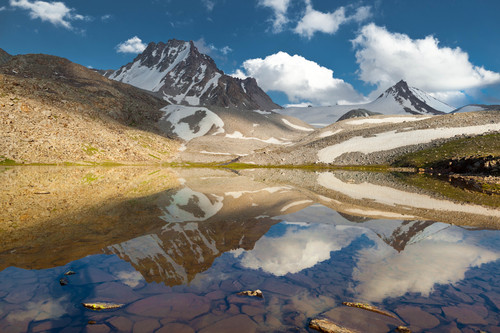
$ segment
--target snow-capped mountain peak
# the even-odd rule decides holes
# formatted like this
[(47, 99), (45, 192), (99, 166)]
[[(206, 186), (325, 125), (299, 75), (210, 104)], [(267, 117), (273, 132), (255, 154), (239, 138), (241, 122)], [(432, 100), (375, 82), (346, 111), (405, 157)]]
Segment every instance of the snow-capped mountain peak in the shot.
[(165, 43), (150, 43), (145, 50), (130, 63), (115, 71), (108, 71), (103, 74), (112, 79), (133, 85), (140, 88), (154, 92), (170, 103), (175, 104), (232, 107), (244, 109), (255, 109), (268, 110), (280, 108), (277, 104), (273, 103), (267, 94), (259, 88), (255, 80), (250, 78), (242, 80), (227, 75), (217, 67), (213, 59), (207, 55), (200, 53), (192, 41), (182, 41), (173, 39)]
[(393, 86), (389, 88), (376, 99), (376, 100), (369, 104), (375, 104), (396, 102), (395, 106), (401, 108), (405, 111), (412, 114), (440, 114), (452, 111), (455, 109), (454, 108), (441, 101), (438, 100), (427, 93), (415, 87), (409, 87), (407, 83), (403, 80), (401, 80)]

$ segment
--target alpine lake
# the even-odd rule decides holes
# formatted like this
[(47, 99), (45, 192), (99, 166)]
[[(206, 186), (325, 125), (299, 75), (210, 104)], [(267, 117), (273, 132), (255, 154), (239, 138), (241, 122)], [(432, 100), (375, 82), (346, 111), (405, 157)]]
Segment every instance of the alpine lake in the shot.
[[(500, 195), (417, 174), (377, 173), (326, 170), (250, 169), (245, 170), (145, 167), (48, 167), (24, 166), (0, 168), (0, 332), (318, 332), (308, 326), (312, 318), (323, 318), (356, 332), (395, 332), (403, 325), (413, 332), (500, 332)], [(369, 311), (357, 303), (368, 304), (378, 311)]]

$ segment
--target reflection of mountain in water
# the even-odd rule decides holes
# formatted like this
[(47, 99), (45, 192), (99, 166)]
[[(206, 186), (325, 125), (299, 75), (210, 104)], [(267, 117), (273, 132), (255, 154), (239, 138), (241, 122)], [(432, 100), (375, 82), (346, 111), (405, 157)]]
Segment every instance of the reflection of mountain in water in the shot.
[(270, 227), (279, 221), (268, 218), (257, 219), (251, 218), (243, 221), (218, 221), (203, 223), (192, 222), (172, 223), (167, 224), (158, 233), (142, 236), (107, 248), (104, 252), (116, 254), (131, 263), (143, 276), (147, 282), (163, 282), (170, 286), (187, 283), (193, 279), (197, 274), (210, 268), (214, 260), (223, 253), (238, 248), (250, 250), (258, 239), (268, 231)]
[(443, 225), (437, 228), (432, 228), (435, 222), (431, 221), (403, 221), (400, 225), (396, 227), (390, 235), (377, 234), (386, 244), (387, 244), (399, 252), (403, 251), (407, 245), (420, 241), (426, 238), (430, 235), (441, 230), (447, 227), (447, 225)]
[(303, 207), (312, 201), (298, 200), (300, 195), (288, 187), (256, 187), (255, 183), (236, 191), (230, 189), (226, 192), (220, 186), (211, 188), (212, 193), (202, 193), (186, 187), (170, 191), (156, 201), (163, 214), (160, 218), (168, 222), (155, 232), (107, 247), (104, 252), (115, 254), (131, 263), (144, 277), (148, 281), (162, 282), (171, 286), (190, 282), (199, 273), (210, 268), (214, 260), (223, 253), (236, 249), (251, 250), (255, 244), (278, 220), (271, 217), (279, 215), (284, 211), (293, 211)]

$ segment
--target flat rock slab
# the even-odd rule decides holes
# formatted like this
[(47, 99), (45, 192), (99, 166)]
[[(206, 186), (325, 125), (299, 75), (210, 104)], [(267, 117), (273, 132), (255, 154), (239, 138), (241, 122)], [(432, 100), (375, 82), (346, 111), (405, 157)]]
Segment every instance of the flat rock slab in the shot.
[(337, 324), (354, 331), (376, 333), (386, 333), (403, 324), (400, 320), (392, 318), (379, 314), (361, 309), (343, 306), (334, 308), (331, 310), (322, 314), (321, 317), (328, 319)]
[(194, 329), (186, 325), (179, 323), (168, 323), (156, 331), (154, 332), (159, 333), (173, 333), (171, 332), (180, 333), (195, 333)]
[(458, 323), (465, 324), (465, 325), (478, 324), (484, 325), (488, 323), (485, 319), (488, 315), (488, 311), (484, 306), (480, 305), (460, 305), (456, 306), (444, 307), (443, 310), (446, 315), (449, 319), (456, 319)]
[(401, 306), (396, 309), (396, 313), (408, 323), (411, 329), (415, 330), (420, 329), (429, 329), (437, 326), (441, 323), (436, 317), (424, 311), (420, 307), (410, 306)]
[(194, 294), (184, 294), (168, 293), (170, 294), (157, 295), (136, 301), (126, 308), (126, 312), (140, 316), (157, 317), (161, 318), (168, 317), (176, 318), (179, 320), (190, 320), (210, 310), (210, 304), (208, 299)]
[(216, 323), (201, 330), (200, 333), (210, 333), (229, 332), (248, 333), (252, 333), (257, 331), (257, 324), (253, 321), (246, 315), (241, 314), (216, 322)]

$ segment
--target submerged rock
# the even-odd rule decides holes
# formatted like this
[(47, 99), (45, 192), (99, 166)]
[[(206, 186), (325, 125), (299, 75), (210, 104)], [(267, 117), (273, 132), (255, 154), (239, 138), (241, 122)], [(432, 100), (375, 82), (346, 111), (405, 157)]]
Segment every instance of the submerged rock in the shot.
[(309, 326), (310, 328), (326, 333), (355, 333), (358, 331), (354, 331), (336, 324), (326, 319), (319, 319), (315, 318), (310, 321)]
[(362, 303), (352, 302), (343, 302), (342, 304), (346, 306), (358, 308), (377, 313), (383, 315), (393, 318), (397, 318), (394, 315), (379, 309), (371, 305)]
[(247, 290), (249, 291), (243, 291), (236, 294), (238, 295), (247, 296), (263, 298), (263, 294), (261, 290), (258, 289), (254, 291)]
[(114, 303), (101, 302), (98, 302), (94, 303), (82, 303), (83, 306), (89, 309), (94, 310), (102, 310), (115, 309), (120, 308), (124, 306), (124, 304)]
[(61, 286), (64, 286), (68, 284), (69, 282), (67, 278), (64, 277), (60, 279), (59, 282)]

